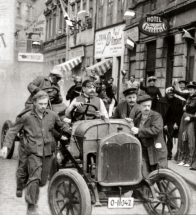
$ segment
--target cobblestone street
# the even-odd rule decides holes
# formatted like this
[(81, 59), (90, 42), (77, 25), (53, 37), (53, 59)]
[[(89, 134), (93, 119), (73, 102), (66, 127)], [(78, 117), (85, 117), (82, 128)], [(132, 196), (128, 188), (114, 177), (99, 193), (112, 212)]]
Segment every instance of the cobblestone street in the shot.
[[(15, 195), (16, 185), (15, 174), (17, 166), (18, 161), (17, 160), (17, 149), (18, 143), (16, 143), (16, 146), (13, 158), (9, 160), (5, 160), (2, 158), (0, 158), (0, 167), (1, 165), (0, 172), (0, 215), (26, 215), (26, 203), (24, 197), (24, 192), (22, 198), (17, 198)], [(135, 204), (133, 209), (119, 209), (115, 210), (115, 209), (111, 210), (106, 207), (97, 208), (93, 208), (92, 213), (92, 215), (107, 215), (105, 214), (114, 215), (132, 215), (130, 214), (137, 215), (146, 215), (146, 212), (142, 204)], [(40, 211), (43, 215), (51, 215), (48, 203), (47, 196), (47, 185), (41, 188), (40, 189), (40, 198), (38, 202), (38, 206)], [(194, 215), (196, 210), (196, 204), (195, 206), (196, 198), (196, 191), (191, 188), (192, 192), (193, 204), (193, 206), (191, 214)]]

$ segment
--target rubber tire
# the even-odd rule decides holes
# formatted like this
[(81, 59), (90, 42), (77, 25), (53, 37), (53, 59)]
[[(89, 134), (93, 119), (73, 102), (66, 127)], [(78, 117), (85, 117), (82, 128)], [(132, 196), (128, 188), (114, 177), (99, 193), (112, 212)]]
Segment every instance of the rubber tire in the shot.
[[(10, 120), (6, 120), (3, 125), (2, 127), (1, 134), (1, 149), (3, 146), (4, 139), (5, 129), (9, 129), (13, 124)], [(7, 159), (11, 159), (13, 155), (15, 146), (15, 141), (14, 139), (12, 146), (10, 150), (8, 150), (8, 152)]]
[(53, 177), (49, 184), (48, 191), (48, 200), (50, 208), (52, 215), (56, 215), (58, 214), (54, 207), (53, 203), (53, 199), (50, 197), (54, 196), (52, 194), (55, 184), (55, 182), (59, 180), (60, 178), (67, 177), (74, 181), (75, 185), (77, 185), (77, 187), (80, 193), (81, 197), (81, 206), (82, 210), (80, 215), (91, 215), (91, 210), (92, 210), (90, 193), (87, 185), (85, 181), (81, 175), (77, 172), (73, 170), (69, 169), (65, 169), (56, 173)]
[[(159, 174), (163, 176), (163, 177), (167, 177), (173, 179), (171, 180), (175, 181), (175, 184), (179, 184), (178, 185), (183, 193), (185, 197), (185, 203), (184, 210), (182, 207), (181, 211), (176, 214), (181, 215), (185, 215), (189, 214), (190, 210), (191, 210), (192, 204), (191, 192), (187, 184), (182, 177), (177, 174), (174, 172), (168, 169), (160, 169), (158, 174), (158, 170), (156, 170), (150, 173), (147, 178), (148, 179), (151, 181), (151, 180), (155, 181)], [(145, 203), (144, 206), (149, 215), (156, 215), (158, 214), (154, 211), (152, 211), (149, 203)]]

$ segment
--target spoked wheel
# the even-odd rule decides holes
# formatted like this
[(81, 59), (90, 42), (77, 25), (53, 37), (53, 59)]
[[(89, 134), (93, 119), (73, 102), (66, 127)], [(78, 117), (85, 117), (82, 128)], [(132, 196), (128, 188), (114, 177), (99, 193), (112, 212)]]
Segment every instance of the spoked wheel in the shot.
[(53, 215), (90, 215), (91, 213), (91, 200), (89, 190), (86, 183), (80, 174), (73, 170), (68, 169), (66, 170), (62, 170), (55, 174), (51, 181), (49, 185), (48, 192), (49, 203), (51, 211)]
[[(10, 127), (12, 126), (12, 122), (10, 120), (6, 120), (8, 121), (5, 121), (2, 127), (1, 136), (1, 148), (3, 147), (3, 143), (7, 132)], [(8, 152), (7, 159), (11, 159), (13, 155), (15, 146), (15, 139), (12, 144), (12, 146), (10, 150)]]
[[(191, 197), (191, 193), (186, 183), (180, 176), (173, 172), (167, 169), (162, 169), (158, 171), (156, 170), (149, 174), (148, 179), (150, 181), (154, 188), (156, 195), (156, 196), (159, 201), (160, 202), (155, 202), (153, 203), (149, 202), (144, 204), (144, 206), (149, 214), (152, 215), (188, 215), (191, 208), (192, 202)], [(144, 190), (144, 194), (148, 199), (152, 199), (152, 194), (150, 189), (146, 187), (145, 186)]]

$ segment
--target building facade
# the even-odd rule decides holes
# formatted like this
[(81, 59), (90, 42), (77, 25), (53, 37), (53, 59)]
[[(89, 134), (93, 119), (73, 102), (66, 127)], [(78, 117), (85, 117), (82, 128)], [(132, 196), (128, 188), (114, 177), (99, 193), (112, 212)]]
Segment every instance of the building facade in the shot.
[[(160, 87), (163, 95), (165, 87), (172, 86), (174, 79), (184, 79), (188, 81), (196, 80), (195, 66), (195, 35), (196, 19), (195, 15), (196, 9), (196, 0), (181, 0), (177, 1), (171, 0), (141, 0), (135, 1), (133, 0), (129, 2), (128, 8), (136, 12), (136, 16), (126, 21), (125, 35), (128, 36), (137, 43), (135, 50), (125, 50), (124, 64), (124, 68), (127, 72), (126, 78), (129, 78), (131, 74), (135, 75), (137, 79), (144, 77), (146, 78), (154, 74), (158, 79), (156, 84)], [(168, 23), (169, 28), (167, 32), (154, 36), (143, 34), (139, 29), (140, 20), (148, 15), (146, 14), (157, 15), (166, 20)], [(185, 34), (183, 28), (189, 33)]]
[[(117, 95), (118, 100), (123, 99), (122, 95), (123, 85), (122, 86), (123, 80), (122, 72), (124, 65), (124, 51), (125, 47), (124, 40), (124, 35), (125, 21), (123, 20), (123, 16), (127, 8), (129, 0), (109, 0), (105, 1), (101, 0), (97, 0), (96, 26), (95, 37), (95, 41), (94, 54), (95, 62), (99, 63), (99, 65), (106, 60), (111, 60), (111, 67), (106, 69), (101, 69), (99, 76), (101, 72), (104, 73), (106, 80), (113, 76), (114, 80), (114, 83), (117, 87), (118, 90)], [(102, 66), (105, 67), (105, 65)]]

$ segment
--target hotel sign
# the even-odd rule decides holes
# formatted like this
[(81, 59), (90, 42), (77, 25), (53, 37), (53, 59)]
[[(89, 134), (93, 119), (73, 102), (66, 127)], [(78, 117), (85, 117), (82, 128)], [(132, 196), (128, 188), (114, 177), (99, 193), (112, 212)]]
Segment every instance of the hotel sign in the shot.
[(153, 36), (157, 36), (162, 34), (168, 31), (169, 27), (168, 21), (160, 16), (152, 15), (150, 15), (140, 20), (139, 24), (139, 28), (141, 32), (147, 35)]

